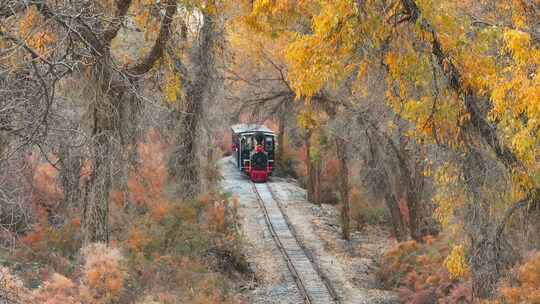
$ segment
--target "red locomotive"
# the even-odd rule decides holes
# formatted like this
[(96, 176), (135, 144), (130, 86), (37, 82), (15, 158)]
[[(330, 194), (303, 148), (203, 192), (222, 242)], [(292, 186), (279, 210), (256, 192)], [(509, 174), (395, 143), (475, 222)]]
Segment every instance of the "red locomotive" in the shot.
[(274, 132), (263, 125), (247, 124), (240, 124), (232, 126), (232, 143), (233, 156), (236, 164), (239, 169), (247, 174), (253, 182), (266, 182), (273, 170), (274, 166), (275, 136)]

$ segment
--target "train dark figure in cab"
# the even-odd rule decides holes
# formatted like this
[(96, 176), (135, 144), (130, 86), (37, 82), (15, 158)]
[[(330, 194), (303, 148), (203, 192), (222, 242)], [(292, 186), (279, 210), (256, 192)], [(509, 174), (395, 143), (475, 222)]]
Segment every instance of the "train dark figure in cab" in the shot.
[(232, 131), (232, 149), (236, 164), (239, 169), (247, 174), (253, 182), (266, 182), (268, 178), (271, 174), (274, 168), (275, 135), (273, 131), (263, 125), (249, 124), (239, 124), (231, 127)]

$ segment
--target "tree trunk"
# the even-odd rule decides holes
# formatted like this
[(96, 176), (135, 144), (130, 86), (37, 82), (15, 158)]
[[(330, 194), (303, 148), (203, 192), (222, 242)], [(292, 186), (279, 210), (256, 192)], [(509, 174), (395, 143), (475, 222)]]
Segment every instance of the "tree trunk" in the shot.
[(307, 179), (307, 193), (308, 201), (319, 206), (321, 202), (320, 175), (321, 173), (321, 162), (320, 157), (315, 157), (311, 152), (312, 144), (312, 140), (313, 130), (307, 130), (305, 135), (306, 157)]
[(177, 145), (172, 153), (169, 165), (171, 177), (176, 181), (178, 186), (177, 191), (178, 195), (183, 199), (187, 199), (195, 197), (199, 193), (200, 187), (199, 159), (198, 154), (197, 139), (201, 107), (200, 104), (202, 98), (198, 99), (199, 96), (186, 97), (185, 113), (181, 119), (178, 126), (177, 137)]
[(385, 191), (384, 198), (385, 203), (390, 213), (392, 224), (392, 229), (397, 241), (403, 241), (407, 240), (407, 231), (406, 226), (404, 222), (398, 202), (395, 196), (392, 191)]
[(470, 197), (466, 206), (465, 229), (470, 239), (469, 262), (471, 268), (473, 295), (480, 298), (490, 298), (495, 294), (499, 280), (505, 271), (508, 270), (515, 260), (512, 253), (512, 248), (507, 243), (503, 235), (498, 236), (496, 233), (496, 222), (489, 218), (490, 205), (483, 196), (481, 191), (487, 186), (484, 183), (484, 174), (487, 164), (480, 153), (472, 151), (468, 152), (462, 167), (467, 188)]
[(311, 130), (307, 130), (306, 129), (304, 141), (305, 139), (306, 158), (305, 163), (307, 172), (307, 200), (312, 203), (314, 203), (314, 175), (313, 168), (311, 164), (311, 137), (312, 133)]
[[(92, 138), (93, 142), (92, 157), (92, 169), (89, 179), (84, 188), (84, 196), (82, 204), (82, 211), (81, 228), (83, 236), (83, 243), (98, 242), (103, 242), (108, 243), (109, 239), (108, 210), (109, 208), (109, 195), (112, 185), (112, 181), (111, 174), (113, 154), (112, 143), (112, 138), (119, 133), (118, 127), (120, 122), (118, 121), (119, 105), (122, 101), (123, 92), (117, 91), (113, 86), (109, 87), (113, 72), (111, 68), (110, 55), (108, 52), (94, 68), (94, 79), (97, 84), (95, 100), (93, 104), (93, 121)], [(71, 183), (77, 183), (73, 179)]]
[(80, 176), (83, 160), (81, 155), (77, 154), (74, 149), (67, 146), (61, 146), (59, 153), (59, 158), (61, 161), (60, 176), (64, 197), (62, 205), (59, 209), (78, 207), (81, 199)]
[[(188, 199), (196, 197), (200, 193), (201, 187), (201, 175), (199, 171), (199, 156), (198, 141), (199, 127), (203, 112), (203, 104), (204, 100), (211, 88), (211, 81), (213, 65), (213, 43), (214, 19), (209, 15), (204, 13), (204, 23), (199, 36), (200, 41), (199, 46), (193, 49), (190, 54), (190, 61), (193, 67), (192, 79), (182, 82), (186, 92), (183, 113), (179, 115), (179, 120), (177, 134), (177, 145), (173, 152), (169, 161), (169, 175), (178, 182), (177, 192), (180, 197), (184, 199)], [(185, 73), (185, 68), (179, 58), (175, 58), (177, 73)], [(188, 75), (183, 75), (184, 79)]]
[(109, 196), (112, 181), (111, 178), (111, 142), (109, 136), (104, 133), (97, 135), (93, 153), (94, 160), (93, 169), (89, 180), (86, 186), (85, 197), (83, 204), (82, 221), (83, 242), (86, 244), (93, 242), (103, 242), (108, 243), (109, 239), (108, 210), (109, 208)]
[(419, 208), (419, 193), (416, 192), (422, 190), (415, 188), (414, 178), (410, 174), (411, 170), (408, 168), (404, 168), (406, 169), (403, 173), (404, 176), (401, 176), (402, 182), (406, 186), (405, 193), (405, 198), (407, 206), (408, 212), (409, 221), (408, 225), (410, 237), (414, 240), (420, 242), (422, 241), (424, 234), (420, 230), (420, 226), (421, 216)]
[(368, 170), (369, 182), (372, 189), (375, 195), (383, 199), (391, 217), (393, 231), (397, 241), (403, 241), (407, 239), (407, 230), (395, 192), (392, 187), (383, 155), (385, 154), (381, 150), (381, 139), (377, 134), (372, 131), (370, 132), (366, 132), (368, 143), (369, 153), (365, 156), (366, 170)]
[(311, 162), (312, 166), (312, 171), (314, 175), (313, 180), (314, 184), (313, 189), (314, 187), (314, 195), (313, 193), (314, 203), (317, 205), (321, 205), (321, 183), (320, 181), (321, 179), (322, 161), (320, 157), (321, 156), (318, 156)]
[(285, 113), (281, 110), (278, 119), (278, 124), (277, 145), (277, 152), (275, 155), (275, 164), (281, 164), (282, 157), (284, 149), (285, 124)]
[(0, 130), (0, 161), (2, 161), (3, 160), (5, 156), (4, 153), (6, 153), (7, 148), (8, 144), (7, 132)]
[(335, 141), (336, 145), (336, 149), (337, 155), (340, 165), (340, 171), (338, 179), (338, 188), (340, 193), (341, 207), (342, 231), (342, 235), (345, 240), (350, 240), (350, 209), (349, 186), (349, 178), (348, 157), (346, 149), (347, 148), (346, 143), (342, 138), (337, 137)]

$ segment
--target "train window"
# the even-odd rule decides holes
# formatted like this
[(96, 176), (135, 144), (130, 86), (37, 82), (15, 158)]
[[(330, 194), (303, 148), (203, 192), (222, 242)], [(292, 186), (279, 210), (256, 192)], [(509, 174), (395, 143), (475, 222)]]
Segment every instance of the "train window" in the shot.
[(252, 141), (250, 137), (247, 136), (242, 138), (245, 140), (244, 146), (244, 150), (250, 151), (252, 148)]
[(265, 146), (265, 150), (268, 151), (272, 151), (273, 149), (273, 138), (272, 136), (268, 136), (266, 137)]

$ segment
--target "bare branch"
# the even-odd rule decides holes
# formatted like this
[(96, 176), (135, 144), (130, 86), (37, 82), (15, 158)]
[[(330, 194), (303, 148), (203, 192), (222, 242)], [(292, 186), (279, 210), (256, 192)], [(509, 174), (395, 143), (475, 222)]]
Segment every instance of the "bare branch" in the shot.
[(160, 59), (163, 54), (166, 43), (170, 36), (170, 29), (173, 19), (173, 18), (177, 11), (177, 4), (176, 0), (166, 0), (166, 11), (162, 21), (160, 31), (158, 36), (151, 50), (147, 56), (135, 65), (127, 69), (127, 74), (135, 76), (141, 75), (149, 71), (155, 62)]
[(132, 0), (117, 0), (117, 9), (114, 20), (112, 22), (103, 34), (103, 38), (105, 43), (105, 45), (109, 46), (111, 42), (116, 36), (121, 26), (127, 12), (131, 4)]

